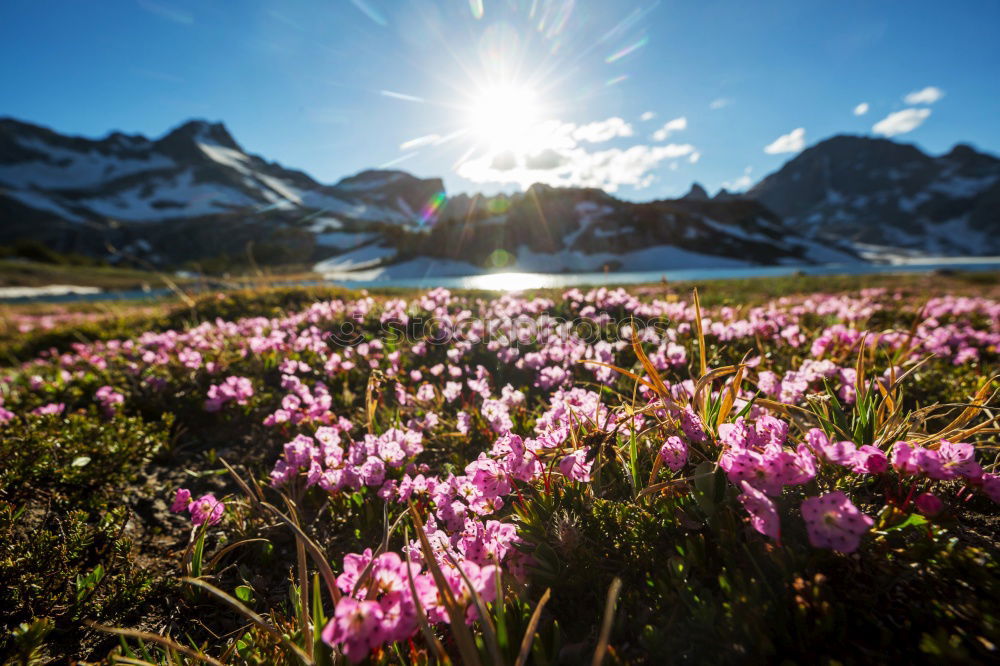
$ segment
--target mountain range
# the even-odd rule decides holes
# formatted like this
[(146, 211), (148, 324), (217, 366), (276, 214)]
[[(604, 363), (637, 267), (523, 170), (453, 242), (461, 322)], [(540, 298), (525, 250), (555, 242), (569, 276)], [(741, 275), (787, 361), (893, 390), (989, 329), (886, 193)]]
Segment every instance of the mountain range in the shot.
[(368, 278), (477, 273), (490, 270), (542, 271), (665, 270), (678, 268), (851, 262), (895, 252), (947, 255), (986, 255), (1000, 252), (1000, 159), (961, 144), (943, 156), (933, 157), (908, 144), (859, 136), (835, 136), (808, 148), (741, 195), (721, 191), (712, 197), (698, 183), (682, 198), (639, 203), (620, 200), (600, 190), (536, 185), (519, 194), (490, 196), (448, 195), (440, 178), (419, 178), (401, 171), (367, 170), (331, 185), (244, 151), (223, 125), (195, 119), (155, 139), (115, 132), (100, 140), (66, 136), (39, 126), (10, 118), (0, 120), (0, 245), (31, 238), (55, 250), (166, 268), (196, 265), (311, 263), (324, 272)]

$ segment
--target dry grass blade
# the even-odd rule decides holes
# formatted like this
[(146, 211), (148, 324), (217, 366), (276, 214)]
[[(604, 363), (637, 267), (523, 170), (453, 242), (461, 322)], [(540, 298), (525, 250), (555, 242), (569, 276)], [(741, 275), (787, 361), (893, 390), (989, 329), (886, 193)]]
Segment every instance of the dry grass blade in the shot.
[(335, 604), (340, 602), (340, 592), (336, 585), (336, 579), (325, 555), (317, 544), (303, 532), (297, 524), (270, 503), (262, 502), (261, 506), (272, 512), (292, 530), (303, 544), (314, 560), (319, 571)]
[(741, 385), (746, 366), (741, 363), (738, 368), (732, 383), (723, 400), (716, 422), (717, 426), (725, 422), (734, 404)]
[(859, 404), (863, 403), (866, 392), (865, 370), (866, 366), (865, 361), (865, 356), (867, 340), (867, 332), (862, 334), (859, 344), (858, 356), (855, 369), (856, 373), (855, 387), (856, 391), (856, 403)]
[(514, 663), (514, 666), (523, 666), (526, 664), (530, 651), (541, 617), (542, 610), (551, 596), (551, 589), (547, 588), (538, 603), (530, 619), (524, 635), (522, 639), (518, 656)]
[(235, 542), (228, 545), (215, 554), (209, 562), (206, 569), (214, 569), (223, 556), (235, 549), (241, 546), (257, 542), (269, 542), (269, 540), (264, 538), (251, 538)]
[(807, 409), (799, 406), (759, 397), (756, 401), (757, 404), (770, 410), (775, 410), (789, 415), (796, 413), (802, 416), (806, 417), (815, 422), (817, 418), (814, 413)]
[[(406, 569), (408, 582), (416, 613), (418, 624), (428, 645), (432, 647), (439, 661), (443, 664), (450, 664), (451, 661), (444, 648), (431, 629), (414, 583), (412, 570), (409, 565), (411, 561), (407, 560), (407, 565)], [(406, 541), (409, 542), (408, 531), (406, 537)]]
[(242, 479), (242, 478), (228, 462), (220, 457), (220, 463), (226, 468), (230, 475), (243, 491), (245, 495), (249, 498), (252, 503), (257, 504), (264, 499), (259, 488), (254, 484), (255, 493), (251, 489), (250, 485)]
[[(692, 400), (693, 404), (707, 403), (707, 400), (699, 401), (699, 397), (707, 386), (711, 385), (714, 380), (737, 372), (738, 366), (731, 365), (716, 368), (709, 372), (702, 375), (696, 383)], [(702, 410), (704, 413), (704, 404)]]
[(110, 659), (112, 664), (126, 664), (132, 666), (159, 666), (156, 664), (143, 660), (117, 655), (113, 655)]
[(705, 474), (698, 474), (677, 478), (651, 485), (639, 492), (636, 497), (636, 501), (646, 496), (664, 489), (673, 485), (684, 483), (696, 479), (714, 475), (715, 469), (710, 472)]
[(203, 580), (186, 577), (182, 577), (181, 581), (203, 589), (225, 603), (259, 627), (293, 652), (304, 663), (310, 665), (314, 664), (312, 658), (280, 632), (269, 624), (264, 619), (241, 602), (220, 589)]
[(614, 365), (599, 361), (588, 359), (584, 359), (578, 362), (584, 364), (590, 364), (597, 365), (609, 368), (645, 385), (648, 388), (654, 391), (657, 390), (654, 384), (630, 371)]
[(657, 370), (643, 350), (642, 345), (638, 337), (635, 333), (633, 323), (632, 338), (632, 347), (634, 352), (647, 375), (651, 380), (657, 394), (665, 401), (669, 400), (670, 395)]
[(96, 630), (111, 634), (153, 642), (186, 655), (194, 659), (216, 666), (223, 666), (221, 662), (201, 652), (180, 644), (168, 637), (143, 631), (113, 627), (99, 624), (92, 621), (86, 620), (84, 624)]
[(612, 582), (609, 588), (606, 601), (599, 640), (592, 659), (591, 666), (601, 666), (608, 647), (614, 616), (615, 607), (621, 590), (622, 584), (621, 579), (616, 577)]
[[(302, 616), (301, 627), (307, 654), (312, 660), (313, 652), (312, 621), (310, 617), (308, 574), (306, 558), (306, 550), (302, 539), (296, 538), (296, 556), (299, 581), (299, 600), (300, 612)], [(288, 497), (283, 494), (281, 496), (289, 510), (289, 517), (301, 528), (298, 512), (295, 506)]]
[(921, 359), (894, 380), (889, 387), (889, 392), (894, 392), (901, 385), (904, 380), (908, 378), (913, 374), (921, 367), (933, 358), (935, 357), (935, 354), (931, 354)]
[(465, 622), (464, 609), (460, 608), (446, 579), (435, 557), (434, 551), (425, 533), (421, 519), (414, 506), (410, 504), (409, 511), (428, 568), (433, 577), (443, 604), (449, 617), (452, 633), (464, 664), (472, 666), (482, 666), (471, 632)]
[[(991, 388), (1000, 375), (994, 375), (984, 383), (970, 402), (962, 405), (950, 405), (964, 407), (963, 411), (951, 422), (938, 432), (926, 435), (917, 439), (918, 443), (938, 442), (943, 439), (953, 440), (960, 440), (972, 434), (985, 434), (987, 427), (997, 420), (997, 417), (992, 417), (982, 424), (972, 428), (964, 428), (968, 423), (980, 413), (987, 410), (990, 406), (996, 402), (1000, 389), (990, 393)], [(949, 405), (938, 405), (933, 407), (945, 407)]]
[(704, 376), (707, 371), (707, 367), (705, 343), (702, 320), (702, 312), (698, 290), (694, 288), (693, 296), (695, 311), (695, 324), (699, 350), (699, 376)]
[(988, 402), (992, 401), (996, 394), (988, 398), (992, 384), (995, 382), (998, 376), (995, 375), (983, 384), (973, 398), (970, 405), (953, 421), (940, 432), (946, 433), (964, 426), (982, 410)]
[[(388, 520), (388, 503), (383, 506), (383, 514), (384, 523), (382, 540), (369, 562), (358, 577), (357, 581), (352, 591), (352, 596), (356, 595), (358, 591), (366, 581), (372, 570), (379, 555), (386, 551), (388, 547), (389, 536), (399, 524), (406, 514), (402, 513), (390, 527)], [(371, 595), (376, 592), (372, 588), (367, 599), (371, 600)]]
[[(448, 557), (452, 564), (456, 568), (467, 587), (480, 616), (487, 647), (494, 664), (501, 665), (503, 662), (500, 652), (495, 629), (487, 608), (482, 596), (476, 591), (471, 581), (455, 560), (449, 554)], [(496, 570), (495, 576), (500, 576), (499, 570)]]
[(375, 415), (377, 404), (375, 397), (378, 387), (381, 383), (380, 378), (376, 372), (372, 372), (367, 383), (365, 397), (367, 420), (366, 426), (369, 434), (374, 434), (375, 420)]

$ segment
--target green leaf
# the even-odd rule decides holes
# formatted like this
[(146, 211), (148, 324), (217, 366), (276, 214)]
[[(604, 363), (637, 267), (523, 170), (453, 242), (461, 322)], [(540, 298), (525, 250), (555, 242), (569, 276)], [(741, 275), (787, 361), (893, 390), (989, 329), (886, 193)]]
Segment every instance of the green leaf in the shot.
[(241, 601), (247, 603), (251, 601), (253, 597), (253, 590), (248, 586), (244, 585), (240, 585), (235, 588), (235, 596)]
[(71, 464), (72, 467), (83, 467), (87, 465), (91, 462), (91, 458), (87, 456), (79, 456), (74, 459)]
[(715, 510), (715, 494), (716, 486), (715, 463), (711, 461), (704, 461), (696, 467), (694, 480), (695, 498), (701, 508), (707, 515), (711, 516)]
[(920, 527), (926, 525), (929, 521), (923, 516), (917, 513), (912, 513), (903, 521), (893, 526), (884, 529), (883, 532), (889, 532), (898, 531), (910, 527)]

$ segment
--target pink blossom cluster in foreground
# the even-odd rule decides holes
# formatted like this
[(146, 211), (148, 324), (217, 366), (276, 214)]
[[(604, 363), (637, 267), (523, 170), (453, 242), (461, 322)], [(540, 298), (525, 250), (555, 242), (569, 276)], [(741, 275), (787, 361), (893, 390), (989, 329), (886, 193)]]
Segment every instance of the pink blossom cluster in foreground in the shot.
[[(733, 392), (732, 415), (719, 424), (704, 417), (702, 397), (718, 400), (733, 388), (723, 380), (697, 394), (696, 308), (688, 301), (640, 297), (624, 289), (569, 290), (557, 298), (526, 297), (460, 298), (440, 288), (407, 300), (363, 298), (318, 302), (290, 315), (209, 321), (183, 331), (146, 332), (134, 339), (75, 344), (69, 353), (51, 353), (24, 365), (5, 385), (0, 422), (60, 418), (84, 410), (115, 420), (146, 401), (190, 400), (202, 419), (246, 418), (284, 444), (269, 476), (273, 487), (293, 493), (362, 494), (366, 501), (388, 502), (395, 513), (412, 501), (425, 515), (427, 535), (454, 594), (474, 617), (465, 578), (488, 600), (498, 572), (524, 577), (529, 562), (509, 513), (523, 494), (594, 483), (596, 451), (583, 434), (606, 433), (611, 444), (625, 445), (634, 434), (659, 480), (689, 481), (706, 459), (725, 473), (733, 508), (746, 522), (748, 539), (766, 538), (782, 546), (798, 538), (819, 549), (861, 555), (883, 504), (933, 517), (946, 515), (959, 493), (980, 492), (1000, 503), (1000, 480), (970, 442), (844, 442), (818, 429), (800, 431), (756, 397), (803, 407), (829, 386), (846, 408), (856, 402), (856, 360), (862, 341), (877, 359), (893, 359), (873, 376), (884, 388), (930, 353), (935, 364), (972, 369), (994, 357), (1000, 341), (1000, 304), (989, 299), (944, 297), (913, 305), (914, 327), (891, 331), (866, 323), (887, 309), (899, 307), (901, 296), (882, 290), (776, 299), (761, 306), (705, 308), (700, 324), (709, 345), (749, 352), (743, 384)], [(417, 631), (415, 609), (418, 601), (434, 624), (448, 622), (419, 545), (413, 541), (396, 552), (381, 553), (364, 581), (357, 578), (372, 559), (371, 551), (347, 554), (334, 565), (343, 597), (322, 637), (356, 661), (381, 644), (407, 639)], [(369, 375), (380, 377), (381, 400), (393, 415), (370, 434), (356, 416), (337, 408), (346, 387), (361, 397)], [(634, 335), (663, 379), (667, 402), (645, 385), (636, 389), (636, 411), (621, 408), (623, 378), (611, 365), (645, 376), (631, 347)], [(227, 507), (210, 493), (196, 498), (181, 488), (172, 508), (200, 526), (223, 521)], [(429, 467), (427, 449), (454, 443), (482, 442), (469, 463), (450, 472)], [(426, 335), (389, 340), (385, 326), (414, 327), (419, 320), (436, 322)]]

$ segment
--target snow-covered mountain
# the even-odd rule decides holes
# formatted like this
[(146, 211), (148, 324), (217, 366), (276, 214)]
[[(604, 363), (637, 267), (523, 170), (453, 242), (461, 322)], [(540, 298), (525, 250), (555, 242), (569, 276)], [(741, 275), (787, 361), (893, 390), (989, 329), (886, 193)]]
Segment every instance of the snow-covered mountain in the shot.
[(191, 120), (154, 141), (139, 135), (112, 134), (101, 140), (66, 137), (40, 127), (10, 119), (0, 119), (0, 180), (5, 197), (28, 208), (49, 212), (70, 223), (115, 220), (122, 222), (148, 222), (231, 213), (250, 214), (266, 210), (321, 211), (352, 219), (405, 224), (418, 222), (418, 212), (429, 196), (444, 189), (440, 180), (423, 181), (401, 172), (369, 171), (331, 186), (323, 186), (307, 175), (246, 153), (222, 124)]
[(929, 156), (913, 145), (882, 139), (852, 136), (835, 136), (805, 150), (747, 192), (746, 196), (755, 199), (782, 217), (789, 230), (820, 241), (849, 241), (861, 249), (885, 246), (914, 250), (934, 255), (984, 255), (1000, 253), (1000, 160), (961, 143), (941, 157)]
[(996, 228), (998, 161), (962, 145), (942, 158), (929, 158), (914, 147), (883, 140), (837, 137), (809, 149), (743, 196), (721, 192), (713, 198), (697, 183), (683, 198), (645, 203), (624, 202), (596, 189), (534, 187), (524, 193), (489, 197), (461, 195), (447, 198), (440, 178), (421, 179), (401, 171), (368, 170), (329, 185), (245, 151), (222, 124), (191, 120), (157, 139), (113, 133), (99, 140), (65, 136), (37, 125), (0, 118), (0, 245), (29, 237), (54, 248), (170, 267), (192, 262), (315, 263), (328, 272), (398, 276), (465, 273), (496, 269), (534, 271), (653, 270), (694, 267), (859, 261), (853, 241), (922, 248), (949, 253), (989, 252), (990, 244), (951, 239), (960, 224), (968, 236)]

